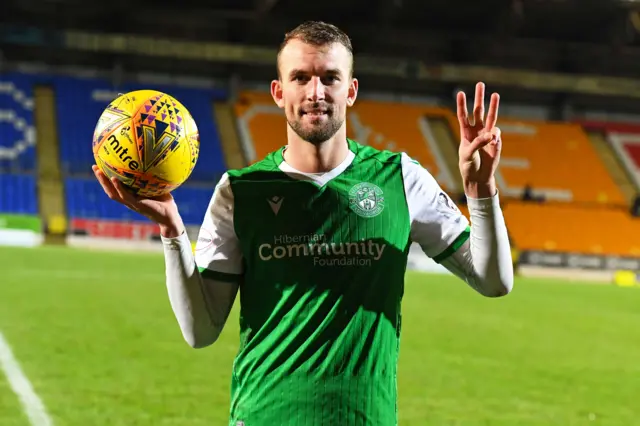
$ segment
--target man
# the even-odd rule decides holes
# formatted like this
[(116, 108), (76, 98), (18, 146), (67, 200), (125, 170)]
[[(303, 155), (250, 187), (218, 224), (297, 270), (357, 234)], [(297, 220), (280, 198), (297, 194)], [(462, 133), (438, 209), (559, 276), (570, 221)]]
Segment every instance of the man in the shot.
[(410, 243), (418, 242), (426, 253), (487, 297), (505, 296), (512, 289), (513, 275), (509, 243), (494, 178), (501, 151), (500, 132), (496, 126), (498, 96), (493, 94), (486, 120), (484, 116), (484, 85), (477, 85), (473, 119), (468, 121), (464, 92), (457, 95), (458, 113), (462, 138), (459, 161), (473, 227), (427, 171), (403, 153), (381, 152), (346, 138), (346, 111), (356, 100), (359, 82), (352, 76), (353, 60), (350, 39), (335, 26), (319, 22), (304, 23), (286, 35), (278, 55), (278, 79), (270, 83), (273, 99), (284, 111), (288, 122), (286, 145), (250, 167), (228, 171), (217, 185), (204, 220), (194, 255), (172, 196), (152, 200), (133, 197), (115, 180), (110, 182), (94, 167), (96, 175), (110, 197), (149, 217), (159, 225), (165, 250), (167, 286), (171, 304), (185, 338), (192, 347), (204, 347), (216, 341), (240, 288), (240, 347), (232, 369), (230, 426), (396, 425), (396, 380), (404, 277)]

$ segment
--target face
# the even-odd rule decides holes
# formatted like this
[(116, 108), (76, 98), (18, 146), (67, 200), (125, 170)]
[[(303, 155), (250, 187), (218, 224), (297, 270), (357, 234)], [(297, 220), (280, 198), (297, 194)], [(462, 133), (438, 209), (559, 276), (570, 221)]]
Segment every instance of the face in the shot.
[(335, 135), (345, 123), (347, 108), (353, 105), (357, 95), (358, 81), (351, 77), (352, 57), (348, 50), (340, 43), (324, 46), (313, 46), (296, 39), (288, 42), (281, 53), (279, 63), (280, 79), (272, 81), (271, 92), (277, 105), (284, 109), (288, 125), (302, 139), (313, 144), (319, 144), (328, 140)]

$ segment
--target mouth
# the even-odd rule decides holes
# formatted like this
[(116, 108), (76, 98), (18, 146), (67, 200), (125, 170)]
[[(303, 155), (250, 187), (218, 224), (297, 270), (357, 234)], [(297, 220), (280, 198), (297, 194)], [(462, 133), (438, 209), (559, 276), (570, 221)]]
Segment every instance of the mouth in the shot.
[(322, 110), (318, 109), (314, 110), (303, 111), (301, 116), (305, 116), (310, 119), (315, 120), (321, 119), (324, 117), (328, 116), (329, 112), (328, 110)]
[(314, 107), (306, 109), (301, 109), (301, 116), (308, 116), (312, 118), (316, 118), (326, 116), (331, 114), (331, 112), (329, 108), (316, 106), (314, 109)]

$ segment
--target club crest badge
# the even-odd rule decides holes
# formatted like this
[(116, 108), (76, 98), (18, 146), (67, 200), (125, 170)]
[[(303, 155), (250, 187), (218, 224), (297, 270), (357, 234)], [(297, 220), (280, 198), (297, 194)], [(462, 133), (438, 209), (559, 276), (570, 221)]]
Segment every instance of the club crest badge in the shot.
[(355, 213), (362, 217), (370, 218), (378, 215), (384, 210), (385, 202), (383, 191), (376, 185), (366, 182), (362, 182), (352, 187), (349, 193), (349, 206)]

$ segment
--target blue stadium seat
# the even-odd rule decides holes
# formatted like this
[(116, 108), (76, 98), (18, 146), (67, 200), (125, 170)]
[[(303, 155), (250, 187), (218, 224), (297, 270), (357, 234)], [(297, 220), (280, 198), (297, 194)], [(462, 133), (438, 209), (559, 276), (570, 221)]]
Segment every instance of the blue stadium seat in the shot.
[(214, 190), (214, 186), (195, 186), (186, 184), (173, 191), (173, 195), (178, 206), (182, 218), (185, 224), (190, 225), (201, 225)]
[(201, 143), (199, 160), (189, 180), (211, 182), (226, 169), (212, 107), (213, 100), (224, 98), (224, 92), (220, 90), (202, 89), (189, 89), (151, 85), (129, 84), (116, 88), (102, 80), (61, 77), (55, 80), (57, 111), (60, 141), (60, 148), (63, 174), (84, 174), (91, 173), (91, 166), (94, 162), (91, 146), (91, 141), (95, 125), (100, 115), (109, 102), (120, 93), (125, 93), (133, 90), (148, 89), (160, 90), (175, 97), (191, 112), (198, 126)]
[[(68, 218), (76, 218), (133, 221), (148, 221), (145, 217), (109, 199), (95, 178), (75, 177), (66, 177), (65, 182), (65, 193)], [(214, 187), (184, 185), (173, 192), (184, 222), (188, 225), (197, 225), (201, 224), (213, 191)]]
[(36, 179), (33, 175), (21, 174), (0, 174), (0, 212), (5, 213), (32, 215), (38, 214), (37, 189)]
[(0, 172), (11, 173), (33, 172), (35, 168), (35, 142), (36, 135), (34, 126), (33, 109), (34, 105), (32, 84), (32, 80), (27, 76), (12, 74), (0, 74)]
[(145, 217), (109, 199), (98, 182), (94, 177), (71, 178), (69, 177), (65, 179), (65, 193), (67, 213), (69, 218), (76, 218), (137, 221), (147, 221)]

